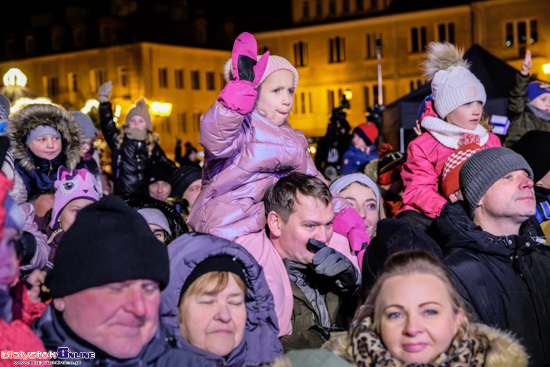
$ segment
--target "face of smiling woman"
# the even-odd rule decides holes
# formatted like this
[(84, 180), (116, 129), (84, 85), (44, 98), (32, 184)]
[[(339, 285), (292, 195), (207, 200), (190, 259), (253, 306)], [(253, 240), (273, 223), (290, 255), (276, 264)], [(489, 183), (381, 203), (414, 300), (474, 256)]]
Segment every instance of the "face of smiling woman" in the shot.
[(414, 273), (406, 276), (399, 275), (388, 278), (382, 286), (379, 296), (380, 303), (375, 307), (380, 314), (380, 332), (382, 341), (390, 353), (395, 357), (407, 363), (427, 363), (435, 357), (448, 349), (464, 318), (463, 311), (453, 312), (450, 296), (443, 282), (433, 274)]

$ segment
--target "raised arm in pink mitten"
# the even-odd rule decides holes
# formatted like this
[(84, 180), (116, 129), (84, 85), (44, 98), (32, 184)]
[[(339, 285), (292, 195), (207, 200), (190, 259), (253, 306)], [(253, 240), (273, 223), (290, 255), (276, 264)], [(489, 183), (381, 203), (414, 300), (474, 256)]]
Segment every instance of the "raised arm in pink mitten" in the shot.
[(245, 32), (239, 35), (235, 41), (232, 52), (232, 73), (233, 79), (229, 81), (219, 95), (218, 99), (224, 106), (241, 114), (246, 114), (252, 111), (257, 94), (256, 88), (261, 80), (267, 64), (269, 52), (266, 52), (258, 61), (257, 56), (257, 43), (252, 34)]

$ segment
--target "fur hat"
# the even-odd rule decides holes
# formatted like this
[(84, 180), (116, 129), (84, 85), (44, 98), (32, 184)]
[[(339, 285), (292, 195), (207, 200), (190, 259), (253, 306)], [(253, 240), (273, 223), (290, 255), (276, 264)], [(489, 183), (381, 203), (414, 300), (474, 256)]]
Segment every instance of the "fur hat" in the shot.
[(78, 111), (74, 112), (71, 112), (76, 121), (82, 129), (83, 131), (84, 137), (87, 139), (93, 139), (97, 134), (98, 136), (98, 129), (94, 126), (93, 122), (89, 116), (88, 115)]
[(0, 132), (6, 131), (5, 130), (10, 112), (10, 103), (8, 99), (2, 94), (0, 94)]
[[(265, 71), (260, 80), (260, 82), (256, 88), (261, 85), (266, 78), (274, 72), (282, 69), (291, 71), (294, 76), (294, 89), (296, 90), (298, 83), (299, 77), (298, 72), (294, 66), (286, 59), (284, 57), (273, 55), (269, 55), (269, 56)], [(234, 79), (233, 74), (233, 69), (232, 60), (231, 58), (224, 64), (224, 79), (228, 82)], [(262, 56), (263, 55), (258, 55), (258, 61)]]
[(468, 215), (471, 219), (474, 217), (475, 211), (479, 202), (492, 185), (498, 180), (509, 173), (518, 170), (525, 170), (528, 174), (529, 178), (533, 179), (533, 173), (531, 168), (525, 159), (520, 155), (509, 148), (501, 147), (491, 147), (479, 151), (466, 160), (459, 172), (459, 182), (464, 201), (465, 208)]
[(54, 185), (55, 188), (54, 203), (52, 210), (52, 217), (49, 224), (50, 228), (55, 229), (59, 228), (59, 218), (64, 208), (72, 201), (78, 199), (87, 199), (93, 202), (98, 201), (100, 197), (97, 182), (93, 175), (85, 169), (81, 169), (70, 171), (63, 166), (61, 166), (58, 171), (57, 178)]
[(427, 58), (423, 64), (425, 75), (429, 76), (432, 81), (431, 86), (435, 109), (442, 120), (453, 111), (464, 104), (476, 101), (480, 101), (485, 105), (486, 99), (486, 95), (485, 88), (476, 76), (470, 71), (468, 62), (463, 59), (464, 51), (458, 49), (452, 44), (445, 42), (436, 43), (432, 42), (428, 45)]
[(166, 232), (170, 235), (172, 235), (168, 221), (166, 217), (159, 209), (153, 208), (143, 208), (136, 211), (146, 220), (147, 224), (151, 224), (156, 225), (162, 228)]
[(369, 146), (373, 145), (376, 139), (379, 135), (379, 130), (377, 126), (374, 122), (367, 122), (361, 124), (354, 128), (353, 134), (356, 134), (365, 141), (365, 143)]
[(531, 102), (536, 98), (541, 95), (545, 93), (550, 93), (550, 84), (546, 83), (542, 83), (539, 81), (534, 81), (528, 84), (526, 92), (530, 102)]
[(482, 149), (482, 147), (475, 143), (471, 143), (460, 147), (451, 153), (451, 154), (447, 159), (443, 167), (442, 176), (442, 190), (446, 198), (449, 198), (451, 194), (459, 190), (459, 173), (462, 166), (467, 159), (475, 153)]
[(202, 178), (202, 170), (195, 166), (188, 165), (184, 165), (174, 171), (171, 178), (172, 194), (171, 196), (176, 198), (181, 198), (187, 189), (193, 182)]
[(126, 116), (125, 120), (125, 124), (128, 125), (132, 117), (136, 116), (140, 116), (145, 119), (147, 128), (147, 130), (152, 130), (152, 124), (148, 106), (144, 99), (139, 99), (134, 107), (129, 110)]
[(157, 281), (162, 291), (169, 282), (170, 274), (167, 247), (156, 238), (141, 215), (131, 208), (118, 195), (108, 195), (80, 211), (73, 225), (64, 235), (56, 251), (53, 268), (46, 277), (46, 285), (50, 290), (51, 298), (64, 297), (91, 288), (128, 280), (145, 279)]

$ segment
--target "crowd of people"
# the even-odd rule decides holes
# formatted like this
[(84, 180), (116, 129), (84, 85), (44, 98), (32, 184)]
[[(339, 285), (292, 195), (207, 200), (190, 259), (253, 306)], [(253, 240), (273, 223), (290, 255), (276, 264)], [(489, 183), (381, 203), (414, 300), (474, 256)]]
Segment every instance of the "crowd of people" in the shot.
[[(539, 81), (528, 82), (532, 60), (528, 50), (509, 101), (510, 128), (502, 146), (482, 108), (487, 100), (484, 86), (470, 70), (462, 52), (450, 43), (430, 43), (423, 66), (432, 83), (432, 93), (420, 106), (418, 135), (402, 153), (383, 141), (379, 121), (371, 118), (352, 129), (340, 109), (330, 125), (342, 139), (321, 139), (317, 160), (312, 160), (304, 134), (288, 125), (299, 77), (297, 69), (284, 57), (257, 53), (257, 41), (246, 31), (236, 38), (231, 57), (222, 69), (227, 83), (209, 110), (201, 117), (200, 144), (205, 153), (201, 163), (196, 147), (177, 139), (174, 162), (167, 158), (153, 129), (148, 106), (142, 98), (126, 112), (125, 123), (117, 127), (109, 100), (113, 86), (110, 81), (99, 87), (99, 130), (88, 115), (55, 105), (31, 104), (12, 114), (0, 95), (0, 119), (8, 120), (0, 137), (0, 222), (2, 226), (0, 245), (0, 363), (63, 360), (89, 366), (353, 366), (550, 366), (550, 251), (544, 235), (550, 233), (550, 158), (550, 87)], [(94, 142), (101, 135), (110, 149), (112, 166), (108, 171), (101, 165)]]

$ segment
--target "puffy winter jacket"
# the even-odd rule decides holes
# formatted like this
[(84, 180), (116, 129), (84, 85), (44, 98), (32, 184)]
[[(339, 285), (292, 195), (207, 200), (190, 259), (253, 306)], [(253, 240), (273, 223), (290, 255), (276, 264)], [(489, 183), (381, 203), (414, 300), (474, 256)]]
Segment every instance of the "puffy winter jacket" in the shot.
[(433, 226), (434, 236), (442, 248), (444, 255), (444, 262), (450, 273), (458, 292), (477, 314), (483, 323), (515, 333), (528, 352), (531, 366), (550, 366), (550, 339), (547, 334), (550, 329), (550, 248), (537, 242), (538, 224), (531, 218), (523, 224), (519, 235), (509, 236), (495, 236), (483, 230), (468, 218), (460, 202), (445, 205)]
[[(411, 142), (407, 149), (407, 159), (403, 166), (401, 174), (405, 188), (403, 196), (403, 207), (395, 214), (398, 214), (405, 210), (414, 210), (422, 213), (430, 218), (434, 218), (439, 215), (442, 208), (447, 202), (440, 190), (440, 179), (445, 162), (454, 150), (442, 144), (428, 132), (425, 132)], [(492, 147), (497, 147), (501, 145), (500, 140), (496, 135), (489, 133), (488, 139), (483, 148)]]
[(526, 133), (531, 130), (550, 131), (550, 121), (542, 119), (534, 114), (531, 109), (527, 107), (529, 100), (527, 96), (527, 87), (530, 81), (529, 76), (525, 76), (518, 72), (516, 74), (514, 86), (510, 93), (508, 101), (508, 109), (507, 114), (510, 120), (510, 125), (508, 129), (505, 142), (505, 146), (510, 147)]
[[(266, 281), (262, 267), (258, 264), (251, 254), (238, 244), (216, 236), (195, 232), (184, 234), (169, 245), (168, 249), (170, 261), (170, 282), (161, 295), (161, 304), (160, 308), (161, 320), (171, 327), (173, 333), (178, 341), (178, 346), (187, 351), (200, 356), (218, 366), (238, 367), (267, 365), (283, 353), (282, 347), (278, 340), (279, 331), (273, 298)], [(247, 287), (246, 303), (247, 321), (242, 343), (224, 358), (210, 353), (193, 346), (182, 338), (178, 320), (178, 307), (181, 289), (185, 281), (198, 264), (208, 258), (220, 255), (229, 255), (238, 260), (246, 271)]]
[[(145, 172), (150, 165), (159, 163), (164, 164), (173, 169), (177, 168), (175, 164), (165, 156), (164, 152), (156, 141), (149, 154), (148, 144), (154, 143), (143, 141), (130, 139), (127, 135), (123, 137), (122, 143), (119, 148), (118, 142), (118, 138), (121, 131), (117, 128), (113, 118), (112, 108), (110, 102), (101, 102), (99, 108), (99, 113), (102, 132), (108, 145), (112, 152), (112, 167), (114, 186), (114, 194), (122, 196), (126, 196), (135, 194), (139, 195), (143, 194), (145, 187), (143, 181)], [(147, 131), (148, 135), (153, 133)]]
[(176, 366), (214, 366), (205, 360), (184, 351), (178, 350), (175, 346), (175, 339), (169, 333), (167, 327), (160, 323), (159, 328), (150, 342), (144, 347), (139, 355), (134, 358), (128, 359), (118, 359), (107, 354), (103, 351), (79, 337), (70, 329), (62, 318), (62, 314), (54, 309), (53, 304), (50, 304), (40, 319), (33, 324), (33, 329), (41, 339), (45, 346), (47, 351), (57, 352), (59, 347), (68, 347), (71, 352), (79, 353), (86, 352), (95, 352), (95, 359), (78, 359), (81, 366), (100, 366), (104, 367), (119, 366), (165, 366), (169, 367)]
[[(81, 140), (83, 136), (82, 130), (71, 114), (61, 107), (47, 104), (35, 104), (27, 106), (14, 115), (10, 121), (7, 133), (10, 140), (10, 147), (14, 160), (15, 175), (20, 176), (14, 178), (15, 183), (10, 193), (15, 200), (19, 203), (27, 201), (27, 197), (41, 190), (49, 190), (54, 188), (54, 183), (57, 178), (57, 170), (62, 165), (71, 170), (85, 167), (79, 152)], [(46, 125), (52, 127), (60, 133), (62, 140), (62, 151), (60, 155), (52, 160), (47, 160), (36, 156), (27, 148), (26, 141), (28, 133), (40, 125)]]
[(225, 107), (220, 102), (216, 102), (201, 118), (200, 142), (205, 150), (205, 159), (202, 190), (190, 213), (188, 222), (194, 230), (217, 235), (232, 240), (250, 233), (258, 232), (265, 227), (265, 212), (262, 200), (265, 191), (280, 178), (292, 172), (299, 172), (315, 176), (325, 181), (322, 175), (317, 170), (309, 153), (306, 139), (301, 131), (293, 129), (286, 122), (281, 126), (274, 126), (256, 111), (246, 115), (242, 115)]

